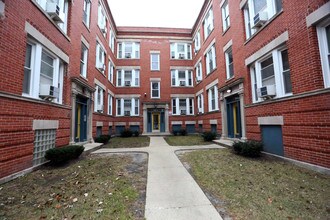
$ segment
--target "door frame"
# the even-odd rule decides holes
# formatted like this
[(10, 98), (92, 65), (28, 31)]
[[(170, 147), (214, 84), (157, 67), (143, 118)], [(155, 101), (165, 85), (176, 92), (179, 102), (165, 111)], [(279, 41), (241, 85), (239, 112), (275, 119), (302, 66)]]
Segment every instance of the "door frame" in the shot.
[[(161, 113), (159, 112), (152, 112), (151, 114), (152, 118), (151, 116), (152, 122), (152, 132), (160, 132), (160, 121)], [(154, 116), (158, 116), (158, 127), (157, 131), (155, 128), (154, 130), (154, 122), (155, 124)]]

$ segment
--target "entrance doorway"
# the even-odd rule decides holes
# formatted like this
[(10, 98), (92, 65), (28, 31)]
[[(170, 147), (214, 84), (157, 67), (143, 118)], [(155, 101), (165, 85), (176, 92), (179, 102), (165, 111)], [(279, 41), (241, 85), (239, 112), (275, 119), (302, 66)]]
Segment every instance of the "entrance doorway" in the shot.
[(152, 132), (160, 132), (160, 113), (158, 112), (156, 113), (152, 113)]
[(240, 100), (238, 95), (234, 95), (236, 96), (233, 96), (226, 98), (227, 110), (227, 119), (228, 133), (228, 137), (231, 138), (241, 138), (242, 136), (241, 119)]
[(75, 119), (75, 142), (83, 142), (87, 141), (87, 99), (85, 98), (79, 97), (78, 96), (76, 100)]

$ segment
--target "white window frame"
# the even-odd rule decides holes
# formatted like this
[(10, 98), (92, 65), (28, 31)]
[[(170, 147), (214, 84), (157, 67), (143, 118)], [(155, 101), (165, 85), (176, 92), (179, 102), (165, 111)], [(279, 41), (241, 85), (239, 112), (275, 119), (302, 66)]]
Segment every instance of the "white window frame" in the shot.
[[(39, 93), (41, 82), (40, 83), (41, 61), (42, 53), (45, 53), (53, 59), (53, 68), (54, 66), (52, 82), (51, 86), (53, 86), (59, 89), (59, 97), (51, 101), (62, 105), (63, 97), (63, 85), (64, 67), (64, 63), (55, 55), (38, 42), (34, 40), (29, 39), (27, 43), (31, 46), (31, 54), (30, 68), (29, 87), (29, 91), (25, 94), (23, 88), (22, 96), (38, 99), (42, 99), (39, 97)], [(24, 79), (23, 82), (24, 85)]]
[(281, 55), (282, 51), (287, 50), (287, 48), (285, 47), (280, 47), (266, 54), (261, 58), (251, 65), (250, 70), (251, 83), (252, 95), (252, 99), (253, 103), (265, 101), (257, 95), (256, 92), (255, 85), (257, 89), (257, 90), (263, 86), (262, 84), (261, 69), (261, 63), (270, 57), (274, 58), (273, 59), (274, 76), (275, 80), (275, 84), (276, 94), (275, 99), (278, 98), (290, 96), (294, 93), (290, 92), (285, 94), (284, 82), (283, 71), (282, 57)]
[[(171, 43), (170, 46), (170, 59), (190, 60), (192, 59), (191, 46), (191, 44), (189, 43), (182, 42), (178, 42), (176, 43)], [(179, 51), (179, 46), (183, 46), (184, 47), (184, 51), (182, 52)]]
[(80, 70), (80, 75), (84, 77), (85, 78), (87, 78), (87, 73), (88, 57), (88, 48), (82, 41), (81, 46), (81, 55), (83, 55), (83, 57), (81, 57), (80, 62), (81, 63)]
[[(160, 54), (158, 53), (150, 53), (150, 67), (151, 71), (160, 71)], [(153, 64), (155, 64), (158, 66), (155, 68), (153, 68)], [(157, 61), (153, 60), (153, 57), (155, 58), (156, 56), (156, 60)]]
[[(84, 0), (83, 5), (83, 22), (89, 29), (90, 23), (90, 14), (91, 4), (91, 0)], [(86, 13), (86, 21), (84, 20), (85, 16)]]
[(214, 28), (214, 21), (213, 14), (213, 10), (211, 7), (205, 17), (204, 22), (203, 20), (204, 28), (204, 42), (212, 32)]
[[(215, 44), (213, 44), (210, 49), (206, 52), (205, 56), (206, 66), (206, 74), (208, 75), (214, 71), (217, 67), (216, 59), (216, 55)], [(211, 70), (210, 65), (211, 61), (213, 65), (213, 67)]]
[(325, 89), (330, 87), (330, 63), (329, 59), (330, 55), (330, 51), (328, 51), (330, 47), (327, 42), (326, 27), (330, 26), (330, 19), (327, 20), (327, 21), (322, 24), (321, 24), (316, 27), (318, 39), (319, 47), (321, 62), (323, 77)]
[(113, 63), (109, 58), (108, 67), (108, 80), (112, 83), (113, 83), (114, 73), (114, 71), (115, 67)]
[[(176, 97), (178, 98), (172, 98), (171, 102), (172, 104), (172, 115), (176, 116), (183, 115), (194, 115), (194, 98), (182, 98)], [(180, 108), (180, 100), (183, 101), (183, 100), (185, 101), (185, 105), (184, 108)], [(181, 114), (182, 111), (184, 111), (187, 113), (185, 114)]]
[(98, 6), (98, 26), (100, 29), (104, 37), (106, 36), (107, 30), (107, 18), (106, 11), (105, 11), (103, 6), (101, 2), (102, 1), (99, 1)]
[(63, 23), (58, 23), (58, 25), (62, 31), (66, 34), (67, 34), (68, 17), (68, 9), (69, 5), (68, 0), (59, 0), (59, 5), (61, 9), (64, 14), (64, 19)]
[(204, 112), (204, 98), (203, 93), (202, 93), (198, 95), (197, 98), (197, 107), (198, 113), (203, 114)]
[[(101, 43), (97, 41), (96, 46), (96, 67), (103, 75), (105, 72), (105, 65), (106, 53), (104, 47)], [(101, 54), (101, 57), (98, 56)]]
[[(219, 109), (219, 103), (218, 92), (218, 88), (216, 84), (215, 86), (213, 86), (207, 90), (208, 96), (208, 108), (209, 112), (211, 112), (218, 111)], [(215, 105), (213, 109), (212, 102), (214, 99)]]
[[(233, 56), (232, 47), (229, 47), (225, 52), (226, 73), (227, 79), (230, 79), (234, 77), (234, 69)], [(233, 62), (229, 63), (229, 58), (231, 52), (232, 61)], [(230, 65), (232, 65), (232, 76), (230, 70), (230, 69)]]
[[(189, 69), (172, 69), (171, 72), (171, 86), (174, 87), (193, 87), (193, 71)], [(179, 76), (179, 72), (182, 72), (180, 71), (185, 72), (185, 77), (180, 80)], [(184, 82), (185, 85), (183, 86), (180, 84), (182, 80), (183, 83)], [(173, 83), (173, 80), (175, 80), (175, 83)]]
[[(138, 69), (118, 69), (117, 72), (117, 79), (116, 86), (119, 87), (126, 87), (125, 85), (125, 81), (130, 81), (130, 86), (128, 87), (139, 87), (140, 85), (140, 70)], [(132, 75), (131, 79), (129, 79), (125, 78), (125, 71), (131, 71), (131, 75)], [(120, 82), (119, 83), (119, 78), (122, 81)]]
[[(158, 81), (152, 81), (150, 85), (151, 85), (151, 93), (150, 97), (153, 99), (160, 99), (160, 82)], [(156, 89), (153, 89), (153, 84), (158, 84), (158, 90), (157, 88), (158, 92), (158, 96), (153, 96), (153, 91)]]
[(114, 49), (115, 46), (115, 37), (113, 29), (111, 27), (109, 37), (109, 46), (112, 52), (113, 54), (114, 52), (115, 47)]
[(194, 52), (196, 55), (199, 50), (200, 50), (201, 46), (201, 40), (200, 29), (199, 29), (196, 34), (194, 38)]
[(108, 113), (107, 111), (108, 115), (113, 115), (113, 97), (110, 92), (109, 94), (108, 92)]
[[(117, 53), (117, 58), (120, 59), (140, 59), (140, 43), (138, 42), (118, 42)], [(132, 46), (132, 51), (130, 53), (125, 51), (127, 50), (126, 48), (130, 43)], [(130, 54), (130, 57), (126, 56), (126, 54)]]
[(230, 20), (229, 7), (228, 0), (226, 0), (221, 7), (222, 15), (223, 32), (225, 32), (230, 26)]
[(203, 79), (203, 74), (202, 61), (198, 62), (198, 63), (195, 68), (196, 78), (196, 83), (200, 83)]
[[(140, 112), (140, 108), (139, 104), (140, 102), (139, 98), (134, 98), (134, 97), (132, 98), (117, 98), (116, 101), (116, 116), (125, 116), (125, 105), (124, 107), (125, 100), (131, 102), (131, 104), (128, 111), (130, 112), (130, 115), (128, 116), (139, 116)], [(118, 108), (119, 106), (120, 108), (120, 109)]]
[[(94, 112), (98, 112), (103, 113), (104, 111), (104, 90), (101, 86), (97, 85), (96, 84), (96, 89), (94, 93), (95, 93), (94, 96), (95, 94), (94, 103)], [(98, 105), (102, 105), (102, 110), (98, 110)]]

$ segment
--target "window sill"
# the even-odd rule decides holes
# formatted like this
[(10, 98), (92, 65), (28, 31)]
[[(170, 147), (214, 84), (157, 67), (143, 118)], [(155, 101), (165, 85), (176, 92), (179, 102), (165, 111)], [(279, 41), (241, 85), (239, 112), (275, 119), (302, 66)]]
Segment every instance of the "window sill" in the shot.
[[(82, 75), (80, 73), (79, 77), (84, 80), (88, 82), (88, 79)], [(86, 73), (86, 75), (87, 75), (87, 74)]]
[(100, 73), (105, 77), (106, 77), (104, 72), (105, 72), (105, 69), (104, 71), (103, 73), (99, 68), (95, 67), (99, 73)]
[(234, 80), (235, 78), (235, 76), (233, 76), (231, 77), (226, 79), (225, 82), (226, 83)]
[(206, 75), (206, 77), (207, 77), (217, 70), (217, 67), (215, 67), (211, 72)]
[(228, 27), (223, 31), (222, 36), (223, 36), (227, 33), (231, 26)]
[(259, 29), (252, 35), (251, 34), (250, 38), (246, 39), (245, 43), (243, 44), (245, 45), (247, 44), (257, 35), (264, 29), (274, 20), (283, 13), (283, 8), (281, 11), (277, 13), (271, 18)]
[(150, 98), (154, 100), (158, 99), (158, 100), (162, 98), (159, 97), (152, 97)]
[(204, 39), (203, 43), (205, 43), (210, 36), (213, 32), (214, 30), (214, 26), (213, 28), (209, 35)]
[(83, 23), (85, 27), (88, 31), (89, 33), (90, 31), (90, 29), (88, 25), (83, 21), (82, 23)]
[[(107, 33), (108, 32), (104, 33), (103, 33), (100, 26), (98, 25), (97, 25), (101, 34), (104, 38), (105, 39), (106, 39)], [(106, 28), (106, 27), (105, 26), (105, 28)]]

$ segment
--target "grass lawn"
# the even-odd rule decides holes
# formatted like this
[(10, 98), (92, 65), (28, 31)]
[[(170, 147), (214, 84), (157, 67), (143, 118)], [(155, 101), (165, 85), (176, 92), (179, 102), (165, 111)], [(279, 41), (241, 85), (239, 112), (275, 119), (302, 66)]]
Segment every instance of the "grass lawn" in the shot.
[(144, 147), (148, 147), (150, 142), (150, 138), (145, 136), (141, 136), (137, 137), (131, 137), (127, 138), (117, 137), (111, 138), (108, 144), (103, 146), (103, 148), (135, 148)]
[[(0, 219), (144, 219), (145, 194), (147, 170), (147, 156), (142, 154), (135, 154), (135, 156), (126, 156), (90, 157), (60, 168), (45, 167), (39, 170), (5, 184), (0, 185)], [(142, 157), (138, 161), (135, 157)]]
[[(189, 167), (196, 180), (206, 193), (210, 194), (223, 204), (225, 209), (229, 216), (235, 219), (330, 219), (330, 177), (328, 176), (304, 169), (278, 159), (265, 156), (258, 159), (249, 159), (232, 154), (227, 148), (222, 150), (216, 150), (202, 151), (186, 153), (180, 156), (182, 161)], [(214, 201), (213, 204), (219, 209)]]
[(164, 138), (167, 143), (172, 146), (185, 146), (202, 145), (208, 145), (214, 143), (212, 142), (205, 142), (201, 136), (197, 135), (188, 135), (186, 136), (168, 136)]

